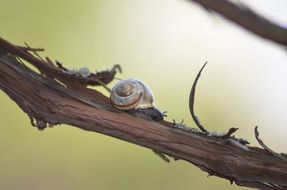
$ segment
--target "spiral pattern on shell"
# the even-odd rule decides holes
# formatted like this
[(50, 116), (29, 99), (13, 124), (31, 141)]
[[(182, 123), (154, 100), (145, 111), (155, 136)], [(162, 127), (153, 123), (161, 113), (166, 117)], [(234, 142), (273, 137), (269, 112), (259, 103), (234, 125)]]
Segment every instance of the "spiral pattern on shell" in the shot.
[(114, 107), (121, 110), (141, 109), (146, 108), (153, 108), (154, 106), (154, 100), (152, 92), (148, 86), (146, 84), (139, 80), (133, 79), (128, 79), (126, 80), (122, 80), (117, 83), (111, 90), (111, 96), (110, 94), (111, 101)]

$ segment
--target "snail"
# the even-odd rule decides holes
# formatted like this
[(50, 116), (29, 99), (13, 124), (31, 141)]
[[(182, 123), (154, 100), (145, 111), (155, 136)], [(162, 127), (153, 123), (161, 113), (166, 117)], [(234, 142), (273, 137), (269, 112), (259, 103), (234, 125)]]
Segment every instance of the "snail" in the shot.
[(115, 84), (115, 86), (111, 89), (110, 96), (111, 102), (114, 107), (120, 110), (122, 110), (132, 114), (133, 115), (138, 117), (142, 117), (147, 119), (151, 119), (157, 121), (163, 120), (165, 113), (160, 111), (156, 108), (155, 109), (154, 97), (152, 92), (150, 88), (143, 82), (139, 80), (135, 79), (125, 79), (127, 80), (122, 80)]

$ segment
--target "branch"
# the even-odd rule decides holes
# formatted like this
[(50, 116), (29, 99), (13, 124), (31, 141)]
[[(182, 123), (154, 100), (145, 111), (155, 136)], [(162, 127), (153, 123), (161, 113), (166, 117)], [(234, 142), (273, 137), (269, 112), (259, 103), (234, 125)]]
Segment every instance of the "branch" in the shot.
[[(0, 87), (12, 100), (16, 102), (23, 111), (26, 112), (31, 119), (32, 125), (42, 129), (48, 126), (52, 127), (58, 124), (67, 124), (87, 131), (96, 132), (124, 140), (128, 142), (136, 144), (170, 156), (176, 160), (180, 159), (185, 160), (193, 164), (212, 175), (227, 179), (239, 185), (249, 187), (264, 189), (278, 189), (282, 190), (287, 188), (287, 164), (286, 160), (268, 153), (264, 149), (248, 146), (234, 137), (210, 135), (191, 128), (186, 127), (182, 124), (176, 124), (165, 121), (158, 122), (150, 121), (135, 117), (125, 112), (121, 112), (112, 107), (109, 99), (96, 90), (86, 88), (87, 83), (92, 81), (88, 80), (84, 84), (84, 78), (91, 75), (84, 76), (68, 73), (54, 64), (48, 59), (44, 60), (39, 58), (30, 52), (31, 50), (15, 46), (0, 38)], [(93, 81), (97, 80), (102, 82), (111, 81), (115, 72), (112, 68), (111, 70), (104, 71), (106, 78), (102, 77), (101, 73), (93, 73)], [(22, 59), (33, 65), (40, 70), (40, 74), (28, 68), (25, 64), (20, 62)]]
[(237, 3), (237, 4), (228, 0), (190, 0), (199, 4), (207, 10), (215, 12), (223, 16), (233, 22), (241, 26), (247, 30), (263, 38), (271, 40), (277, 43), (282, 45), (287, 46), (287, 28), (276, 24), (258, 14), (245, 5)]

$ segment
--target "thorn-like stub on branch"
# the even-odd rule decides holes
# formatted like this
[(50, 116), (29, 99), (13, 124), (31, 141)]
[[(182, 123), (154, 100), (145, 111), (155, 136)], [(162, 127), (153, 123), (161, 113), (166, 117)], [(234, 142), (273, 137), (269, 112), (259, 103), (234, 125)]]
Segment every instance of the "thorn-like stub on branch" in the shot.
[(182, 160), (180, 158), (173, 156), (172, 156), (168, 155), (174, 159), (174, 161)]
[(31, 125), (34, 127), (36, 127), (36, 125), (34, 121), (34, 118), (30, 115), (28, 114), (30, 121)]
[(164, 154), (160, 152), (153, 150), (152, 151), (164, 161), (168, 163), (170, 162), (170, 159)]
[(122, 69), (120, 65), (119, 64), (115, 64), (111, 69), (110, 72), (116, 73), (117, 72), (122, 73)]
[(44, 130), (47, 126), (47, 122), (43, 120), (39, 119), (37, 119), (36, 122), (36, 126), (40, 131)]
[(182, 119), (180, 123), (176, 122), (174, 118), (173, 120), (173, 126), (177, 128), (180, 128), (182, 126), (186, 127), (184, 123), (184, 119)]
[(207, 63), (206, 61), (205, 63), (199, 71), (194, 81), (190, 92), (189, 101), (189, 107), (190, 113), (193, 119), (193, 120), (200, 130), (206, 133), (208, 133), (208, 132), (200, 122), (199, 118), (196, 115), (194, 109), (194, 104), (195, 96), (196, 86), (199, 79), (202, 71), (206, 65)]
[(56, 60), (55, 61), (55, 65), (56, 63), (57, 67), (63, 71), (68, 71), (68, 69), (64, 67), (62, 63), (60, 61)]
[(55, 125), (59, 125), (62, 123), (56, 122), (48, 122), (42, 119), (38, 118), (37, 119), (29, 116), (31, 121), (32, 126), (35, 127), (41, 131), (42, 131), (46, 128), (48, 127), (51, 128), (55, 126)]
[(228, 132), (225, 134), (220, 137), (224, 139), (230, 138), (231, 135), (236, 132), (239, 128), (232, 128), (234, 127), (230, 128)]
[(62, 124), (61, 123), (54, 121), (56, 122), (53, 122), (49, 121), (51, 122), (46, 121), (39, 115), (35, 112), (28, 106), (29, 110), (28, 113), (27, 111), (30, 121), (31, 125), (34, 127), (35, 127), (41, 131), (48, 127), (51, 128), (55, 126), (56, 125)]

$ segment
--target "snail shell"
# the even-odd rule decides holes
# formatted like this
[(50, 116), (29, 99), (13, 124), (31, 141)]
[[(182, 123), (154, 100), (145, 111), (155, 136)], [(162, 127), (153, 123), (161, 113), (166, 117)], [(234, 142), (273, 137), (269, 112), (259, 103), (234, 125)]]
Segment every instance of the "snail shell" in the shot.
[(149, 108), (154, 108), (154, 98), (152, 92), (148, 86), (146, 84), (139, 80), (133, 79), (128, 79), (126, 80), (122, 80), (117, 83), (111, 90), (111, 94), (110, 96), (113, 106), (120, 110), (142, 109)]

